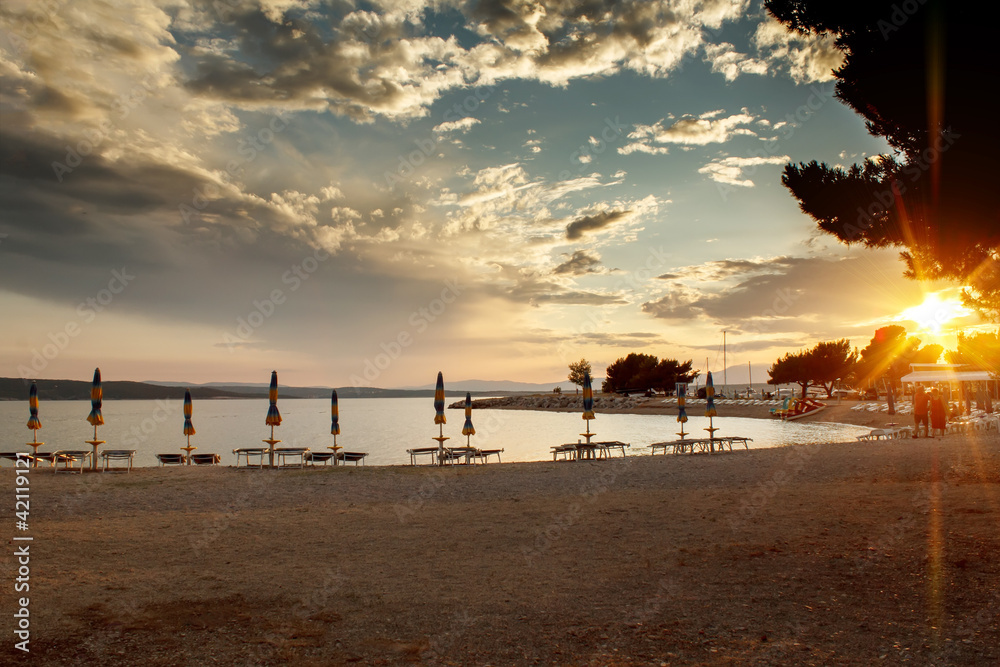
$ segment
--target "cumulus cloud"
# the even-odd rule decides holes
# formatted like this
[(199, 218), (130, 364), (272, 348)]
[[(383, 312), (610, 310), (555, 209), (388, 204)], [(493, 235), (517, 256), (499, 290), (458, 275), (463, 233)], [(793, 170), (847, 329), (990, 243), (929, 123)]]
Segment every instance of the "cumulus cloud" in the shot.
[(433, 128), (433, 132), (437, 134), (444, 134), (456, 132), (465, 134), (469, 132), (473, 127), (481, 122), (478, 118), (467, 117), (459, 120), (441, 123)]
[(698, 116), (686, 115), (670, 123), (665, 118), (651, 125), (636, 125), (633, 131), (627, 135), (632, 142), (618, 149), (619, 154), (629, 154), (635, 152), (642, 152), (652, 154), (665, 154), (669, 149), (663, 144), (706, 145), (712, 143), (724, 143), (736, 136), (757, 136), (755, 132), (747, 126), (753, 123), (757, 118), (744, 109), (740, 113), (719, 117), (724, 111), (716, 110), (706, 112)]
[(759, 157), (726, 157), (709, 163), (698, 169), (699, 173), (706, 174), (714, 181), (728, 185), (744, 187), (754, 187), (754, 182), (749, 178), (745, 178), (745, 172), (754, 173), (757, 167), (764, 165), (784, 165), (790, 161), (790, 157), (786, 155), (779, 156)]
[(788, 72), (791, 78), (798, 83), (805, 83), (827, 81), (833, 79), (833, 72), (843, 64), (843, 53), (835, 46), (835, 37), (828, 33), (818, 34), (807, 34), (791, 31), (772, 17), (758, 25), (753, 36), (753, 42), (762, 58), (774, 69)]
[(567, 240), (578, 240), (586, 233), (601, 230), (613, 224), (630, 218), (632, 211), (626, 210), (611, 210), (609, 211), (603, 211), (590, 215), (581, 217), (569, 223), (566, 228), (566, 236)]
[(598, 272), (600, 265), (600, 257), (582, 250), (573, 252), (571, 256), (553, 270), (553, 274), (560, 275), (564, 274), (581, 275)]

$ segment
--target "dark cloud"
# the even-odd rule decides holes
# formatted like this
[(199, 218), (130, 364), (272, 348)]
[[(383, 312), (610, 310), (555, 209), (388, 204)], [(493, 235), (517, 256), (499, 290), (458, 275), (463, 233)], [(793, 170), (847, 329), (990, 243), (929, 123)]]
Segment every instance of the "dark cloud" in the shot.
[(594, 215), (582, 217), (568, 224), (566, 230), (566, 236), (567, 240), (578, 240), (587, 232), (601, 229), (627, 217), (632, 211), (604, 211)]
[(575, 251), (572, 256), (553, 270), (553, 273), (559, 275), (563, 274), (580, 275), (597, 272), (600, 262), (599, 257), (594, 256), (584, 251)]
[[(763, 260), (725, 260), (694, 267), (685, 267), (676, 274), (693, 276), (697, 281), (692, 285), (674, 281), (667, 292), (658, 299), (642, 304), (642, 311), (657, 318), (679, 322), (706, 320), (746, 333), (821, 331), (829, 338), (855, 335), (859, 331), (866, 331), (869, 324), (859, 324), (882, 316), (888, 305), (912, 300), (919, 287), (915, 284), (901, 284), (896, 280), (886, 280), (895, 260), (891, 253), (867, 254), (848, 258), (780, 257)], [(842, 313), (850, 313), (855, 316), (845, 322)]]

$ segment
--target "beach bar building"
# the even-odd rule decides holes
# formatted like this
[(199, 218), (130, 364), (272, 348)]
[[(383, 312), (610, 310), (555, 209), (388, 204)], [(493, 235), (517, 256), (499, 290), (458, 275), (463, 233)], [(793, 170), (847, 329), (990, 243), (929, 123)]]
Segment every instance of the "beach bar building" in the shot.
[(970, 365), (952, 364), (926, 364), (918, 363), (910, 365), (911, 372), (901, 378), (901, 382), (928, 386), (941, 385), (966, 396), (975, 397), (979, 395), (978, 390), (983, 389), (992, 399), (997, 400), (998, 380), (987, 371), (976, 369)]

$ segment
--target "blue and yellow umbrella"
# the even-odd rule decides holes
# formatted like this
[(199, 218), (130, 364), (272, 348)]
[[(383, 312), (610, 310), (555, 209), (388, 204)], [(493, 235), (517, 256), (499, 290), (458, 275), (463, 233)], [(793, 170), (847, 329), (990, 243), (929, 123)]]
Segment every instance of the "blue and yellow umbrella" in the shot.
[(341, 430), (339, 424), (339, 417), (338, 396), (336, 390), (332, 390), (331, 401), (331, 416), (332, 420), (331, 425), (331, 434), (335, 436), (334, 440), (336, 446), (336, 436), (340, 434)]
[(26, 426), (34, 432), (34, 440), (37, 440), (37, 435), (36, 431), (43, 427), (38, 416), (38, 407), (37, 384), (33, 382), (29, 391), (29, 410), (30, 416)]
[(101, 412), (103, 392), (100, 369), (96, 367), (92, 384), (91, 395), (92, 409), (86, 420), (94, 427), (94, 437), (92, 441), (87, 442), (92, 445), (94, 452), (92, 464), (92, 470), (98, 470), (97, 452), (99, 445), (104, 443), (97, 439), (97, 427), (105, 423)]
[(712, 417), (717, 416), (717, 411), (715, 406), (714, 397), (715, 394), (712, 373), (709, 371), (707, 375), (705, 390), (706, 388), (706, 406), (705, 417)]
[(188, 443), (191, 435), (195, 435), (196, 431), (193, 425), (192, 420), (193, 408), (190, 390), (186, 390), (184, 398), (183, 409), (184, 419), (183, 434), (188, 437)]
[(192, 451), (197, 448), (190, 445), (190, 436), (196, 434), (192, 421), (193, 408), (190, 391), (186, 388), (183, 406), (184, 424), (183, 429), (183, 433), (187, 438), (187, 446), (180, 448), (185, 451), (187, 455), (187, 465), (191, 464), (190, 456)]
[(92, 409), (86, 420), (95, 428), (94, 440), (97, 437), (96, 432), (97, 426), (104, 425), (104, 420), (102, 414), (102, 401), (103, 393), (100, 369), (98, 367), (95, 371), (92, 384), (91, 395)]
[(265, 424), (271, 426), (271, 436), (273, 440), (273, 427), (281, 425), (282, 419), (277, 406), (278, 394), (278, 383), (276, 371), (272, 371), (269, 389), (269, 406), (265, 422)]
[[(710, 439), (714, 439), (714, 432), (719, 429), (714, 426), (713, 419), (717, 414), (714, 401), (714, 384), (712, 374), (709, 370), (707, 374), (705, 389), (706, 389), (706, 407), (705, 416), (710, 418), (710, 426), (704, 430), (708, 431), (710, 435)], [(714, 451), (714, 445), (709, 451)]]
[(443, 377), (442, 373), (439, 371), (437, 378), (434, 397), (434, 402), (435, 414), (434, 423), (439, 425), (439, 437), (432, 438), (438, 442), (438, 455), (439, 465), (444, 465), (444, 442), (448, 437), (443, 436), (443, 426), (446, 422), (445, 409), (445, 397)]
[(445, 396), (443, 379), (443, 375), (440, 371), (437, 376), (434, 398), (435, 417), (434, 424), (442, 425), (446, 423), (445, 408)]
[(677, 434), (683, 439), (687, 434), (684, 431), (684, 424), (688, 421), (688, 417), (686, 413), (686, 393), (687, 383), (676, 383), (675, 385), (678, 407), (678, 411), (677, 422), (682, 424), (681, 428), (681, 432)]
[(582, 417), (584, 420), (588, 420), (588, 432), (589, 430), (589, 420), (596, 418), (594, 412), (594, 403), (592, 385), (592, 381), (589, 373), (585, 373), (583, 385), (583, 413)]
[(470, 436), (475, 434), (476, 432), (472, 422), (472, 404), (471, 393), (467, 392), (465, 403), (465, 422), (462, 430), (462, 434), (467, 436), (467, 446), (469, 446), (470, 440)]
[(45, 443), (37, 441), (37, 430), (41, 428), (42, 424), (38, 416), (38, 407), (37, 384), (33, 382), (29, 391), (29, 419), (26, 426), (33, 431), (33, 441), (27, 444), (33, 447), (33, 467), (37, 467), (38, 462), (37, 455), (37, 448)]

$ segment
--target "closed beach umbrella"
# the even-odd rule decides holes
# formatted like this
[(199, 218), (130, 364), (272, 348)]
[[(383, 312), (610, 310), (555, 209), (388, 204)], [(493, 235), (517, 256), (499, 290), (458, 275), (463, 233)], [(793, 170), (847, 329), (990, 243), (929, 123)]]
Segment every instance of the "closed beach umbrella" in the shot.
[(446, 423), (445, 408), (445, 396), (443, 379), (443, 375), (439, 371), (437, 378), (434, 399), (435, 416), (434, 421), (435, 424), (442, 425)]
[(678, 411), (677, 422), (682, 424), (681, 428), (681, 432), (677, 434), (683, 440), (686, 435), (684, 429), (684, 425), (688, 420), (685, 407), (686, 403), (686, 383), (675, 383), (678, 406)]
[(707, 375), (705, 388), (706, 390), (706, 406), (705, 417), (712, 417), (717, 416), (714, 400), (714, 384), (711, 371), (709, 371)]
[(444, 465), (444, 442), (448, 437), (443, 436), (443, 426), (446, 422), (445, 409), (445, 394), (444, 389), (443, 374), (439, 371), (437, 378), (434, 397), (434, 402), (435, 414), (434, 423), (439, 425), (439, 436), (434, 438), (438, 443), (438, 457), (439, 465)]
[(476, 432), (472, 422), (472, 404), (471, 393), (467, 392), (465, 403), (465, 422), (462, 430), (462, 434), (467, 436), (467, 447), (471, 439), (468, 436), (474, 435)]
[(33, 382), (29, 391), (29, 419), (26, 426), (33, 431), (33, 441), (29, 445), (33, 447), (33, 467), (37, 467), (38, 462), (37, 457), (37, 448), (43, 444), (37, 441), (37, 429), (41, 429), (42, 425), (38, 415), (38, 408), (37, 385)]
[(268, 425), (272, 427), (272, 439), (273, 437), (273, 427), (281, 425), (282, 419), (277, 406), (278, 392), (278, 383), (276, 370), (272, 372), (269, 389), (269, 406), (265, 422)]
[[(593, 410), (594, 404), (592, 385), (592, 381), (589, 373), (585, 373), (583, 387), (583, 419), (588, 421), (596, 418)], [(588, 425), (588, 432), (589, 430), (589, 423)]]
[(98, 446), (103, 443), (97, 439), (97, 427), (104, 424), (104, 420), (101, 412), (103, 395), (100, 369), (96, 367), (92, 384), (91, 395), (92, 409), (86, 420), (94, 427), (94, 437), (92, 441), (88, 441), (92, 446), (94, 450), (94, 454), (92, 464), (92, 469), (96, 471), (98, 467), (97, 454)]
[(895, 407), (895, 403), (894, 392), (893, 384), (890, 382), (887, 386), (887, 415), (896, 415)]
[[(36, 431), (42, 427), (42, 425), (38, 416), (38, 405), (37, 386), (35, 382), (33, 382), (29, 391), (29, 410), (30, 416), (26, 426), (31, 430)], [(37, 433), (35, 433), (35, 439), (37, 439)]]
[(184, 419), (183, 434), (188, 437), (188, 442), (190, 436), (196, 434), (196, 431), (193, 425), (192, 420), (193, 409), (191, 395), (189, 390), (186, 390), (184, 399), (183, 408)]
[(183, 406), (184, 422), (183, 433), (187, 438), (187, 446), (182, 448), (187, 453), (187, 465), (191, 464), (190, 456), (192, 450), (197, 448), (190, 445), (190, 436), (196, 433), (195, 429), (191, 420), (193, 411), (190, 391), (186, 389)]
[(676, 392), (678, 404), (678, 411), (677, 422), (682, 423), (686, 423), (688, 420), (685, 407), (686, 403), (686, 383), (676, 383)]
[[(340, 435), (339, 417), (338, 396), (336, 390), (333, 390), (331, 397), (331, 415), (332, 419), (331, 432), (334, 436)], [(335, 438), (335, 444), (336, 442), (336, 436)]]
[(265, 422), (265, 424), (271, 426), (271, 434), (269, 439), (264, 441), (269, 444), (269, 463), (273, 468), (274, 462), (274, 445), (281, 441), (274, 440), (274, 427), (281, 425), (282, 419), (279, 411), (277, 407), (278, 389), (277, 371), (272, 371), (269, 389), (269, 406)]
[(104, 421), (101, 410), (103, 393), (100, 369), (98, 367), (95, 371), (92, 384), (91, 395), (92, 409), (87, 418), (88, 422), (95, 427), (95, 434), (94, 438), (96, 441), (96, 430), (97, 426), (104, 425)]

